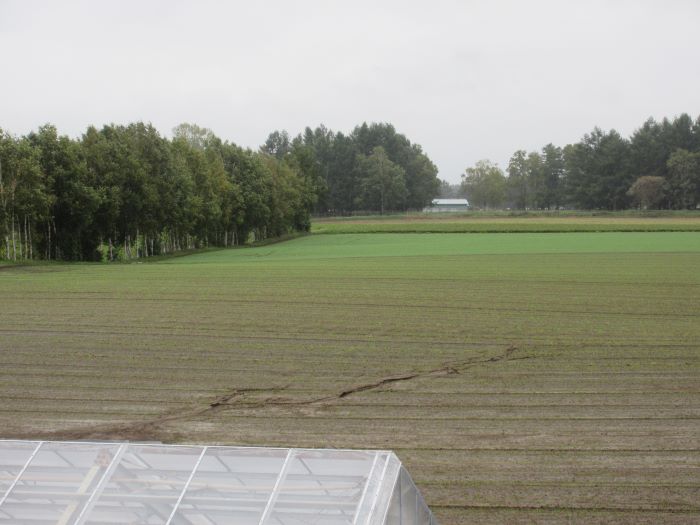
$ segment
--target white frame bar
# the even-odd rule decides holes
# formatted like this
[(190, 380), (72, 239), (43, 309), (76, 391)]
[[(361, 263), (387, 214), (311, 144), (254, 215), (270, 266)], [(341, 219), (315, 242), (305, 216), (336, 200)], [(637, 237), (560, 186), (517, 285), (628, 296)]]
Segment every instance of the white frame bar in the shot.
[[(391, 454), (389, 454), (383, 468), (379, 481), (377, 491), (375, 492), (374, 499), (369, 515), (370, 519), (374, 515), (376, 506), (378, 501), (377, 493), (381, 487), (386, 475), (390, 462), (391, 458)], [(393, 492), (393, 484), (391, 489)]]
[(202, 461), (205, 454), (209, 447), (208, 446), (204, 446), (189, 476), (180, 494), (168, 519), (165, 525), (170, 525), (186, 493)]
[(40, 441), (15, 478), (3, 496), (0, 500), (0, 507), (5, 502), (7, 498), (14, 488), (28, 467), (29, 465), (45, 442), (46, 441)]
[[(371, 482), (377, 465), (379, 460), (380, 452), (376, 452), (373, 462), (366, 480), (364, 488), (361, 497), (359, 501), (355, 512), (355, 516), (353, 520), (353, 525), (358, 525), (358, 521), (360, 514), (362, 508), (368, 492), (369, 486)], [(371, 515), (371, 508), (369, 513)], [(380, 483), (377, 485), (380, 486)], [(387, 460), (388, 462), (388, 455)]]
[[(327, 452), (375, 452), (390, 453), (390, 450), (375, 450), (344, 448), (297, 448), (298, 451)], [(174, 444), (147, 442), (129, 441), (128, 445), (144, 447), (161, 447), (166, 446), (169, 448), (187, 448), (200, 447), (205, 445), (193, 444)], [(217, 448), (251, 450), (257, 449), (272, 450), (282, 450), (287, 451), (291, 449), (285, 447), (247, 446), (213, 445), (206, 445), (210, 448)], [(88, 444), (93, 445), (114, 445), (115, 441), (83, 441), (69, 440), (65, 441), (57, 440), (45, 440), (41, 443), (54, 443), (84, 445)], [(28, 442), (37, 442), (37, 440), (28, 440), (0, 438), (0, 443), (13, 442), (27, 443)]]
[(107, 481), (116, 468), (128, 446), (125, 442), (119, 447), (104, 473), (76, 519), (74, 525), (80, 525), (84, 522), (92, 508), (101, 494)]
[(285, 479), (293, 458), (296, 454), (296, 449), (289, 449), (289, 450), (282, 466), (265, 508), (259, 522), (259, 525), (264, 525), (268, 519), (272, 511), (272, 509), (277, 499), (279, 493), (279, 489)]

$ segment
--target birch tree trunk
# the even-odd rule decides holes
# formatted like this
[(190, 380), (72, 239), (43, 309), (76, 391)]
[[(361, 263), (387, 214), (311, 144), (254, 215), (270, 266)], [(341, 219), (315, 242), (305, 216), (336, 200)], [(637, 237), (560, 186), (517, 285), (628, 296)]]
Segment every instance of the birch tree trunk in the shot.
[(18, 238), (19, 256), (19, 260), (25, 259), (24, 258), (24, 251), (23, 230), (23, 226), (22, 222), (18, 217)]
[(5, 253), (5, 257), (8, 261), (10, 258), (10, 244), (8, 232), (7, 209), (7, 196), (6, 194), (2, 176), (2, 163), (0, 159), (0, 202), (2, 203), (3, 213), (3, 218), (5, 239), (6, 249)]
[(51, 224), (53, 228), (54, 243), (55, 249), (54, 247), (55, 252), (54, 256), (55, 260), (60, 258), (60, 249), (58, 245), (57, 231), (56, 228), (55, 222), (53, 216), (51, 219)]
[(23, 256), (26, 260), (27, 259), (29, 258), (28, 249), (28, 240), (27, 221), (27, 217), (25, 214), (24, 219), (24, 241), (22, 246), (23, 250)]
[(13, 212), (12, 217), (12, 232), (11, 230), (12, 238), (13, 260), (16, 261), (17, 259), (17, 254), (15, 232), (15, 216)]

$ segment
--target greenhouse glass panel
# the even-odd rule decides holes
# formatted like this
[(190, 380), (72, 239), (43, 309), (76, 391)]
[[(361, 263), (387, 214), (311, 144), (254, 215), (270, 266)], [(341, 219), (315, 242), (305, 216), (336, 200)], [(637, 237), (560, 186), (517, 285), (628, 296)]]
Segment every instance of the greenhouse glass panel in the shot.
[(437, 523), (407, 472), (393, 452), (325, 449), (300, 449), (85, 442), (45, 442), (0, 440), (0, 524), (105, 525), (109, 524), (184, 525), (312, 525), (431, 525)]

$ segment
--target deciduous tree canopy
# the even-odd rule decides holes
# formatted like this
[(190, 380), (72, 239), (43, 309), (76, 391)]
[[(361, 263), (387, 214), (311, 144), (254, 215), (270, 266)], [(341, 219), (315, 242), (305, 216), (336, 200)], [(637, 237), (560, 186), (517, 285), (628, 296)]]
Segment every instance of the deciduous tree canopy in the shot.
[(175, 128), (172, 141), (165, 138), (151, 125), (136, 123), (127, 126), (111, 125), (98, 129), (90, 127), (78, 141), (59, 135), (53, 126), (47, 125), (25, 137), (15, 137), (0, 130), (0, 258), (15, 260), (34, 258), (74, 260), (125, 259), (170, 253), (178, 250), (208, 246), (227, 246), (308, 229), (310, 212), (315, 202), (315, 190), (309, 183), (308, 174), (298, 165), (265, 152), (257, 153), (220, 140), (210, 130), (191, 124), (183, 124)]
[(91, 126), (77, 141), (61, 135), (49, 124), (21, 138), (0, 131), (0, 258), (14, 260), (37, 258), (73, 260), (108, 260), (144, 257), (206, 246), (229, 246), (310, 229), (310, 213), (344, 213), (362, 210), (377, 212), (424, 207), (438, 193), (437, 169), (422, 150), (388, 124), (362, 124), (348, 136), (319, 127), (292, 138), (284, 131), (274, 131), (257, 153), (221, 140), (210, 130), (187, 122), (174, 128), (172, 140), (163, 137), (153, 126), (139, 122), (125, 126), (111, 124), (100, 129)]

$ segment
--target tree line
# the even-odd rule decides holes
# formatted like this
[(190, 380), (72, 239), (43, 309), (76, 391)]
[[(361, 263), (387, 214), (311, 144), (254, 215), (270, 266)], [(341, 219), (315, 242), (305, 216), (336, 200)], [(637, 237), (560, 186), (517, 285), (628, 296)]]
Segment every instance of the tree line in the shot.
[(207, 129), (188, 124), (176, 127), (172, 140), (163, 137), (151, 124), (136, 123), (125, 126), (108, 125), (99, 130), (91, 126), (78, 140), (59, 135), (55, 127), (48, 124), (25, 136), (15, 137), (0, 129), (0, 259), (121, 260), (165, 254), (182, 250), (210, 246), (228, 246), (308, 229), (315, 196), (306, 174), (286, 162), (224, 142)]
[(696, 208), (700, 202), (700, 121), (683, 114), (671, 120), (648, 120), (627, 139), (613, 130), (606, 132), (596, 128), (577, 143), (559, 147), (549, 143), (538, 152), (515, 151), (505, 171), (486, 159), (467, 169), (458, 188), (437, 179), (437, 168), (420, 147), (385, 123), (361, 124), (346, 135), (323, 127), (307, 128), (293, 138), (285, 131), (273, 131), (258, 151), (241, 148), (192, 123), (175, 127), (172, 139), (164, 137), (151, 124), (108, 125), (98, 129), (90, 126), (78, 140), (60, 134), (49, 124), (20, 138), (0, 129), (0, 259), (123, 260), (209, 246), (230, 246), (310, 229), (310, 214), (335, 215), (363, 212), (379, 213), (422, 209), (437, 195), (449, 196), (465, 195), (478, 208), (553, 209), (565, 208), (618, 210), (632, 207), (681, 209)]
[(183, 124), (174, 129), (172, 140), (161, 135), (151, 124), (138, 123), (89, 128), (78, 140), (59, 134), (54, 126), (46, 125), (24, 136), (16, 137), (0, 129), (0, 259), (17, 261), (30, 259), (65, 260), (127, 260), (210, 246), (231, 246), (309, 230), (311, 214), (351, 213), (360, 210), (379, 213), (423, 207), (431, 201), (438, 189), (437, 169), (420, 148), (387, 124), (363, 124), (347, 135), (323, 128), (307, 129), (292, 140), (285, 131), (272, 132), (259, 151), (241, 148), (194, 124)]
[(423, 151), (420, 145), (413, 143), (388, 123), (363, 123), (347, 134), (330, 130), (323, 126), (313, 129), (309, 127), (292, 139), (286, 131), (276, 131), (271, 133), (261, 150), (279, 159), (292, 159), (292, 163), (308, 174), (310, 179), (315, 181), (316, 202), (313, 211), (320, 215), (340, 215), (362, 212), (383, 213), (389, 211), (419, 210), (427, 206), (438, 193), (440, 184), (437, 168)]
[(585, 134), (579, 142), (561, 147), (550, 144), (535, 152), (519, 150), (512, 155), (505, 172), (497, 165), (487, 160), (481, 160), (464, 172), (459, 189), (444, 183), (440, 189), (444, 196), (459, 194), (467, 195), (471, 205), (480, 208), (547, 209), (563, 208), (617, 210), (633, 208), (652, 209), (695, 209), (700, 203), (700, 117), (694, 121), (689, 115), (683, 114), (673, 119), (663, 119), (660, 123), (650, 118), (627, 139), (614, 130), (606, 132), (596, 127), (591, 133)]

